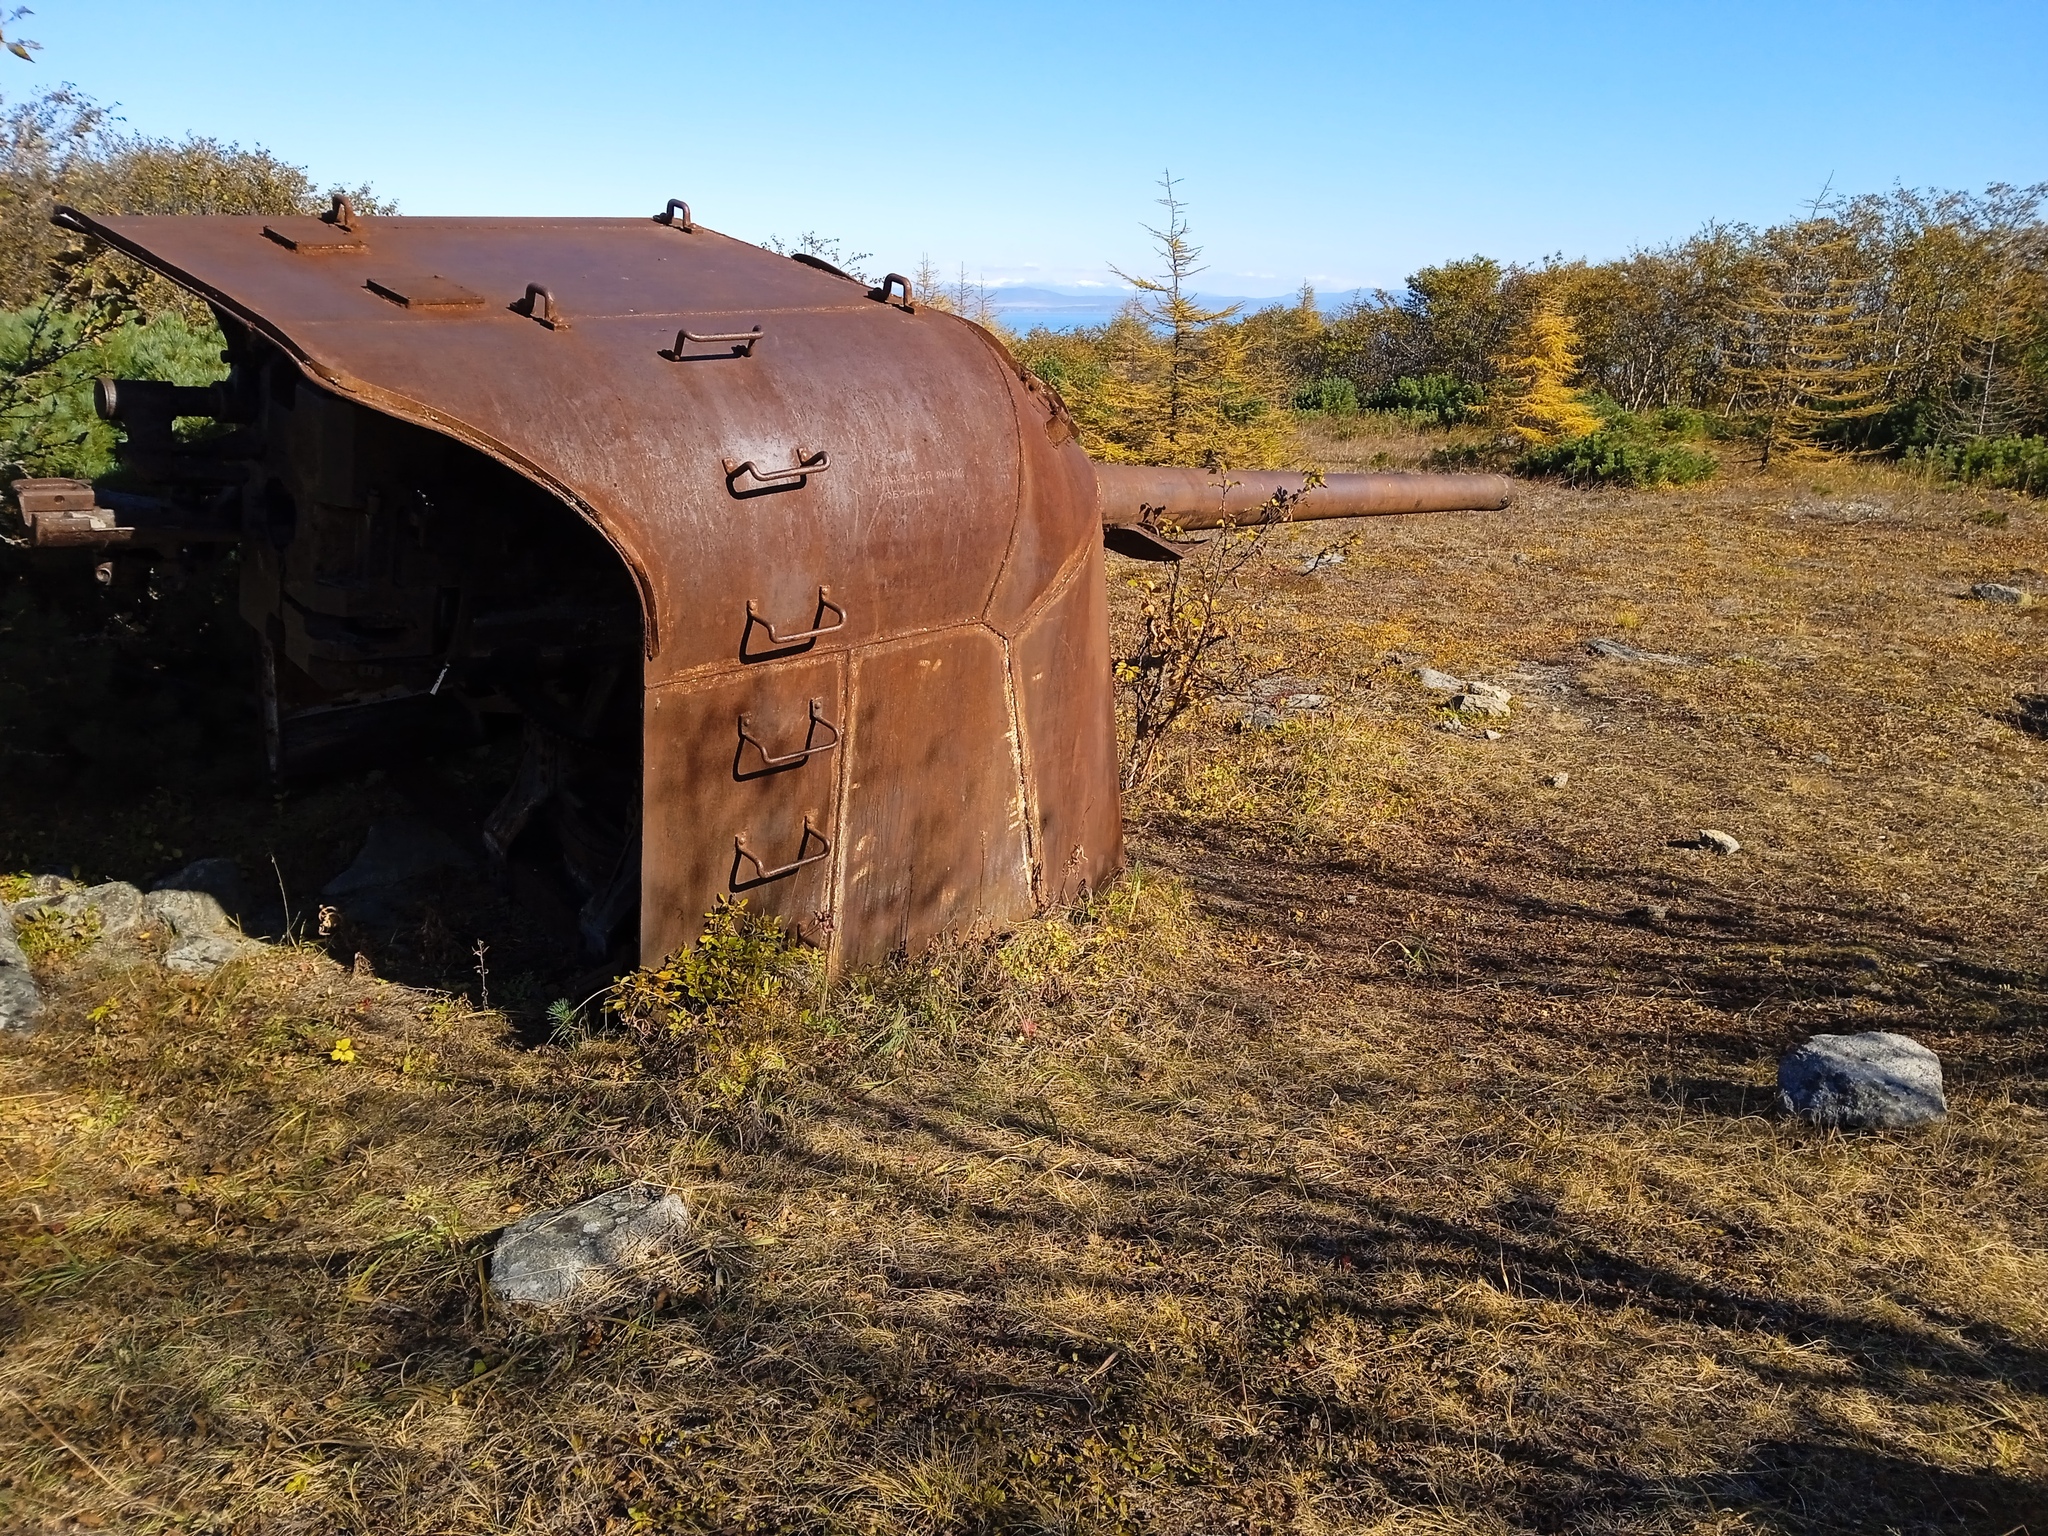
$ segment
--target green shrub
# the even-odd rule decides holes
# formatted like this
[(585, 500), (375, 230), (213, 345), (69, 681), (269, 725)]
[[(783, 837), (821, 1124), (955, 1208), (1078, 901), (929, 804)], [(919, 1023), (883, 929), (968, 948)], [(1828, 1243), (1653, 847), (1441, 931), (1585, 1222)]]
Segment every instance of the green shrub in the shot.
[(1706, 479), (1714, 473), (1717, 463), (1710, 455), (1682, 443), (1662, 441), (1633, 427), (1611, 426), (1602, 430), (1532, 450), (1521, 459), (1517, 470), (1525, 475), (1554, 475), (1573, 485), (1600, 484), (1623, 486), (1681, 485)]
[(1923, 469), (1931, 477), (2014, 490), (2033, 495), (2048, 495), (2048, 438), (2035, 436), (1976, 439), (1968, 442), (1907, 449), (1904, 460)]
[(1296, 410), (1318, 412), (1332, 416), (1351, 416), (1358, 412), (1360, 403), (1357, 388), (1353, 381), (1341, 376), (1327, 376), (1303, 385), (1296, 391), (1293, 404)]
[(1466, 420), (1484, 402), (1485, 388), (1448, 373), (1431, 373), (1419, 377), (1402, 376), (1376, 393), (1366, 403), (1370, 409), (1412, 413), (1446, 425)]
[(97, 338), (81, 335), (78, 317), (57, 308), (33, 307), (0, 313), (0, 460), (21, 464), (28, 474), (100, 478), (113, 466), (117, 429), (97, 417), (92, 406), (92, 380), (101, 375), (195, 385), (224, 377), (219, 331), (209, 322), (198, 326), (172, 311), (145, 322), (131, 322)]

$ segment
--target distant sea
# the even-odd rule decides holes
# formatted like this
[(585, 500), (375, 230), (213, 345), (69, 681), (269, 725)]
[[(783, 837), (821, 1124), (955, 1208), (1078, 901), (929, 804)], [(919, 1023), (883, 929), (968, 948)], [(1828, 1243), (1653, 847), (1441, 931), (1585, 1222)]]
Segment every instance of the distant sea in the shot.
[[(1107, 323), (1133, 294), (1133, 290), (1097, 290), (1018, 286), (988, 289), (990, 301), (1004, 325), (1022, 333), (1040, 327), (1061, 331)], [(1195, 300), (1205, 308), (1220, 309), (1237, 303), (1249, 312), (1277, 303), (1292, 303), (1293, 294), (1261, 297), (1202, 295)], [(1322, 300), (1324, 308), (1334, 308), (1345, 296)]]

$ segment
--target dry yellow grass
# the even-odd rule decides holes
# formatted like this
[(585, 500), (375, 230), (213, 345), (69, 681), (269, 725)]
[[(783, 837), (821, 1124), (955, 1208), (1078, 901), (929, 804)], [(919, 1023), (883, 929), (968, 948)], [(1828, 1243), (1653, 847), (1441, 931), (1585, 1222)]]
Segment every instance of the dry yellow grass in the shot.
[[(1313, 577), (1299, 560), (1343, 536), (1331, 526), (1285, 530), (1258, 579), (1263, 655), (1333, 701), (1277, 731), (1236, 732), (1221, 714), (1177, 738), (1133, 814), (1134, 874), (1093, 906), (818, 997), (800, 965), (778, 1019), (792, 1067), (738, 1100), (648, 1072), (620, 1037), (533, 1048), (463, 998), (356, 978), (313, 949), (285, 949), (201, 983), (53, 949), (54, 1018), (36, 1040), (0, 1047), (8, 1236), (0, 1381), (0, 1528), (253, 1531), (1918, 1532), (2048, 1530), (2048, 1150), (2040, 950), (2048, 746), (2000, 718), (2043, 683), (2040, 614), (1963, 601), (1974, 580), (2043, 581), (2048, 531), (2036, 506), (1944, 493), (1854, 470), (1648, 496), (1530, 490), (1513, 513), (1373, 524)], [(478, 1266), (507, 1219), (635, 1176), (683, 1189), (701, 1216), (698, 1238), (627, 1304), (536, 1326), (488, 1305)], [(1925, 1135), (1819, 1136), (1771, 1111), (1774, 1058), (1807, 1033), (1899, 1028), (1942, 1051), (1953, 1116)], [(1451, 731), (1404, 671), (1407, 658), (1508, 683), (1519, 706), (1498, 742)], [(1670, 668), (1594, 658), (1597, 635), (1695, 659)], [(1731, 859), (1676, 845), (1707, 825), (1743, 840)]]

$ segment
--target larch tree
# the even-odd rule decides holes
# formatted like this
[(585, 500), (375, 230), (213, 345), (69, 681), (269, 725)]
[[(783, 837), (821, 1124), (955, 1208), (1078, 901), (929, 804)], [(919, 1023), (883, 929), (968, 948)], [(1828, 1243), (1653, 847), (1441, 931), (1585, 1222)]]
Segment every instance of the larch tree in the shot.
[(1243, 328), (1232, 323), (1240, 307), (1204, 308), (1188, 286), (1202, 269), (1173, 177), (1162, 176), (1164, 226), (1146, 228), (1157, 244), (1164, 270), (1155, 276), (1134, 276), (1112, 267), (1139, 292), (1103, 337), (1113, 360), (1093, 400), (1073, 403), (1092, 452), (1112, 462), (1150, 462), (1218, 468), (1265, 467), (1283, 458), (1292, 444), (1284, 414), (1273, 406), (1274, 385), (1263, 377)]
[(1578, 366), (1578, 337), (1571, 320), (1564, 312), (1559, 292), (1548, 291), (1515, 329), (1504, 351), (1494, 360), (1496, 378), (1487, 412), (1495, 424), (1532, 447), (1594, 432), (1601, 420), (1584, 402), (1571, 382)]
[(1735, 295), (1734, 358), (1726, 371), (1731, 388), (1731, 412), (1747, 419), (1760, 446), (1760, 465), (1768, 466), (1773, 457), (1811, 449), (1824, 430), (1876, 414), (1883, 406), (1884, 368), (1876, 354), (1876, 316), (1864, 301), (1861, 252), (1852, 232), (1833, 219), (1816, 217), (1766, 231), (1753, 248)]

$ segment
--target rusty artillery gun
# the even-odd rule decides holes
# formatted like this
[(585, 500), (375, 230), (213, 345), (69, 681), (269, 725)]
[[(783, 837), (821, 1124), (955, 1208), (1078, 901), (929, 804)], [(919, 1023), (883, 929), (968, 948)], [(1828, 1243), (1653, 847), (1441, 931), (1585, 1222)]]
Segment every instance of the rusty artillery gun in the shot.
[[(357, 217), (340, 198), (322, 218), (54, 216), (148, 266), (209, 304), (226, 338), (227, 379), (202, 388), (102, 380), (98, 408), (124, 428), (124, 494), (69, 480), (16, 482), (35, 545), (89, 547), (103, 560), (189, 558), (207, 544), (235, 547), (242, 616), (255, 631), (269, 764), (287, 778), (444, 740), (446, 728), (521, 730), (524, 749), (482, 838), (499, 858), (539, 846), (576, 893), (587, 945), (656, 959), (693, 938), (719, 897), (745, 897), (845, 963), (866, 963), (975, 924), (1002, 925), (1100, 886), (1123, 859), (1103, 549), (1172, 559), (1159, 531), (1241, 521), (1301, 476), (1238, 474), (1227, 492), (1202, 470), (1092, 465), (1060, 400), (983, 328), (918, 303), (900, 275), (873, 287), (807, 255), (790, 259), (702, 228), (679, 200), (653, 219)], [(1508, 483), (1494, 476), (1335, 475), (1289, 510), (1296, 519), (1502, 506)], [(179, 438), (175, 421), (207, 417), (212, 435)]]

